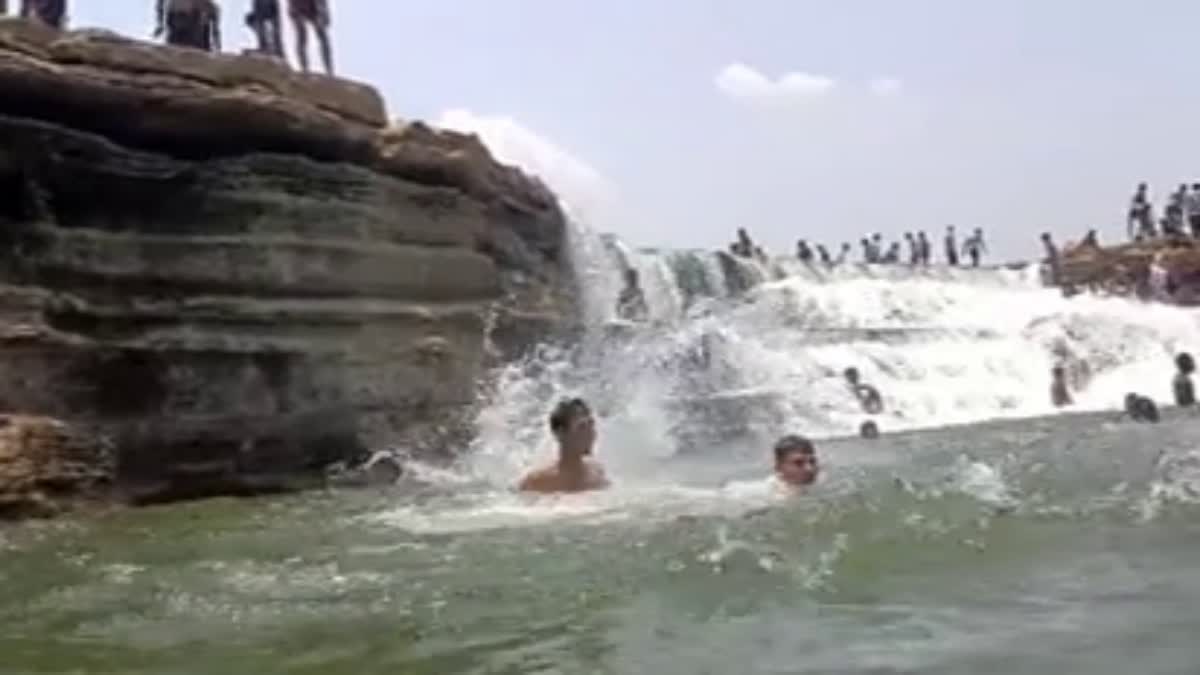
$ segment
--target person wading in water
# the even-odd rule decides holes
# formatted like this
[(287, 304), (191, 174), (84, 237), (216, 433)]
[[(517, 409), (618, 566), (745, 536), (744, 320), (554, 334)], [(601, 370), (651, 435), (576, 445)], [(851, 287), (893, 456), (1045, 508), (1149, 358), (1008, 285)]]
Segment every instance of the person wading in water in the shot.
[(579, 398), (560, 401), (553, 410), (549, 418), (549, 425), (558, 445), (558, 459), (554, 464), (531, 472), (520, 481), (518, 489), (522, 491), (543, 493), (578, 492), (608, 488), (609, 482), (601, 466), (590, 459), (596, 440), (596, 430), (593, 416), (587, 403)]
[(173, 46), (194, 48), (210, 52), (220, 51), (221, 45), (219, 24), (220, 20), (220, 7), (212, 0), (157, 0), (156, 10), (157, 22), (154, 37), (166, 34), (166, 43)]
[(323, 63), (326, 74), (332, 76), (334, 72), (332, 50), (328, 31), (331, 21), (328, 0), (289, 0), (289, 12), (295, 31), (298, 62), (302, 72), (309, 73), (308, 49), (308, 26), (311, 25), (319, 43)]

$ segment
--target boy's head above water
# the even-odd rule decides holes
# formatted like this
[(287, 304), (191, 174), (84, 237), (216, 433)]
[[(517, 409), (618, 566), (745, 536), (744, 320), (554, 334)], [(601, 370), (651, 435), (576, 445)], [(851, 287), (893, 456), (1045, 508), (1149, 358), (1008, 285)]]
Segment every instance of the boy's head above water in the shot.
[(778, 440), (774, 447), (775, 474), (783, 483), (797, 487), (809, 485), (816, 481), (819, 471), (819, 467), (814, 445), (806, 438), (796, 435), (788, 435)]
[(581, 398), (562, 399), (550, 413), (549, 420), (550, 429), (559, 443), (561, 453), (584, 455), (590, 455), (596, 439), (595, 425), (589, 405)]
[(1182, 373), (1190, 375), (1195, 371), (1195, 364), (1193, 358), (1190, 353), (1184, 352), (1176, 355), (1175, 362), (1178, 370)]

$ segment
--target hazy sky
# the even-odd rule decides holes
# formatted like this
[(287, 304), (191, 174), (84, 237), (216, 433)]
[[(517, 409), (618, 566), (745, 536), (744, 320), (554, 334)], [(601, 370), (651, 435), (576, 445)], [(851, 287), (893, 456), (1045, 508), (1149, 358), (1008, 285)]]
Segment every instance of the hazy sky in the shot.
[[(946, 223), (986, 227), (993, 250), (1005, 259), (1033, 254), (1042, 229), (1068, 240), (1095, 226), (1110, 241), (1124, 233), (1123, 217), (1134, 182), (1149, 180), (1156, 202), (1169, 186), (1200, 179), (1200, 74), (1194, 54), (1200, 32), (1200, 4), (1186, 0), (839, 0), (332, 0), (340, 72), (379, 85), (394, 117), (429, 119), (478, 130), (506, 157), (533, 167), (601, 229), (615, 231), (635, 245), (722, 246), (740, 224), (776, 251), (790, 250), (796, 237), (835, 243), (875, 230), (889, 236), (920, 227), (940, 234)], [(101, 26), (143, 37), (152, 29), (152, 0), (73, 0), (73, 26)], [(230, 46), (245, 46), (251, 38), (240, 22), (250, 0), (225, 1), (225, 30)]]

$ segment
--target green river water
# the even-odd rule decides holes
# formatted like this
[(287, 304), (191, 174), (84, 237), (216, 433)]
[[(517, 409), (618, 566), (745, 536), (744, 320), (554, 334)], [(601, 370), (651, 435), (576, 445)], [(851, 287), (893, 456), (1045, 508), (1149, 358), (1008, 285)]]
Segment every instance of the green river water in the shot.
[(261, 500), (216, 500), (0, 528), (0, 673), (305, 673), (405, 674), (496, 673), (1003, 673), (1193, 675), (1200, 670), (1200, 455), (1195, 456), (1200, 418), (1176, 414), (1157, 427), (1121, 423), (1111, 414), (1012, 421), (886, 437), (872, 444), (851, 440), (822, 442), (822, 483), (805, 496), (779, 502), (762, 489), (766, 452), (660, 461), (656, 470), (622, 477), (610, 494), (528, 500), (463, 474), (430, 472), (425, 487), (317, 493)]

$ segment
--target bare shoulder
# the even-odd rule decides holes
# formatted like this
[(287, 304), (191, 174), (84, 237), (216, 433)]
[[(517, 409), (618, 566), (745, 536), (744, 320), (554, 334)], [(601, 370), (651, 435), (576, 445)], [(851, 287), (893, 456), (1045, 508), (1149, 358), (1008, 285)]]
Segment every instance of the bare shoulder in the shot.
[(540, 492), (547, 492), (557, 490), (557, 472), (554, 467), (544, 467), (532, 471), (526, 474), (518, 483), (517, 489), (521, 491)]

